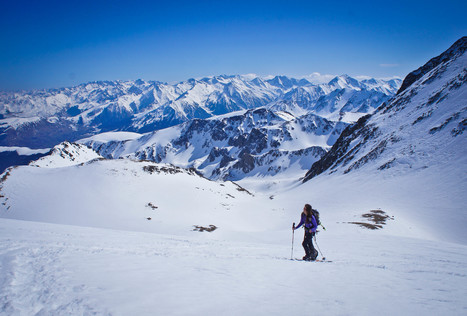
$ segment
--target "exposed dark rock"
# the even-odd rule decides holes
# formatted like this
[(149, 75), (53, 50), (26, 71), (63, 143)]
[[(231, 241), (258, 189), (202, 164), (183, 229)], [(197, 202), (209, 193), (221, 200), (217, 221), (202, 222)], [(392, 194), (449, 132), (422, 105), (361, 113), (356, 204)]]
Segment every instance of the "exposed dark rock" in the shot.
[(235, 160), (236, 159), (228, 155), (226, 155), (221, 159), (221, 163), (220, 161), (219, 167), (222, 168), (226, 167), (229, 163)]
[(368, 222), (347, 222), (350, 224), (354, 224), (367, 229), (376, 230), (381, 229), (386, 225), (388, 220), (394, 220), (394, 217), (392, 216), (387, 215), (384, 211), (380, 210), (372, 210), (368, 213), (366, 213), (362, 215), (363, 218), (368, 220)]
[(383, 140), (366, 155), (351, 165), (348, 169), (344, 171), (344, 175), (345, 174), (351, 171), (359, 168), (363, 165), (372, 160), (374, 160), (380, 156), (384, 151), (386, 148), (387, 144), (387, 140)]
[(391, 168), (393, 166), (396, 159), (394, 157), (393, 159), (382, 165), (377, 169), (379, 170), (383, 170)]
[(255, 166), (255, 159), (252, 155), (247, 153), (243, 153), (237, 163), (234, 164), (233, 168), (242, 170), (242, 172), (246, 174), (253, 170)]
[(422, 121), (427, 118), (428, 118), (432, 115), (433, 111), (434, 110), (431, 110), (429, 111), (425, 113), (424, 113), (413, 122), (412, 125), (414, 125)]
[(248, 136), (246, 140), (247, 145), (251, 150), (251, 152), (255, 152), (258, 154), (262, 152), (263, 150), (267, 148), (267, 135), (263, 133), (260, 129), (256, 128), (253, 128)]
[(195, 169), (194, 168), (184, 169), (179, 167), (173, 166), (167, 166), (149, 165), (145, 165), (147, 166), (143, 166), (143, 171), (144, 171), (150, 174), (155, 174), (153, 173), (161, 174), (159, 173), (171, 174), (186, 173), (192, 175), (196, 175), (202, 177), (204, 176)]
[(458, 125), (458, 126), (451, 131), (452, 136), (456, 137), (457, 136), (463, 134), (463, 133), (467, 126), (467, 119), (463, 119)]
[(458, 112), (456, 113), (447, 119), (440, 125), (431, 129), (430, 129), (429, 133), (432, 134), (433, 134), (440, 131), (446, 127), (450, 122), (459, 118), (460, 114), (460, 112)]
[(194, 227), (193, 231), (204, 232), (212, 232), (219, 228), (214, 225), (209, 225), (209, 227), (205, 227), (197, 225), (192, 226)]
[(305, 182), (322, 173), (330, 168), (338, 159), (342, 159), (345, 155), (349, 147), (351, 142), (365, 129), (367, 122), (371, 116), (367, 115), (361, 118), (354, 124), (349, 126), (344, 130), (331, 149), (318, 161), (313, 164), (311, 168), (306, 174), (303, 180)]

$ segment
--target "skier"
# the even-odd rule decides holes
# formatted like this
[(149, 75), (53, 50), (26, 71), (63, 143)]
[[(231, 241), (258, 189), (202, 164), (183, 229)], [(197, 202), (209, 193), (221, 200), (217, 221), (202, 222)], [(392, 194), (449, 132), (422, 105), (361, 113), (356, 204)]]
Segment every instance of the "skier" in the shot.
[(305, 204), (303, 211), (301, 214), (301, 219), (299, 224), (295, 228), (295, 224), (293, 224), (293, 230), (300, 228), (303, 224), (305, 230), (304, 239), (302, 245), (304, 249), (306, 254), (303, 258), (303, 260), (311, 261), (315, 260), (318, 254), (313, 245), (312, 239), (316, 232), (318, 225), (316, 220), (313, 215), (312, 208), (310, 204)]

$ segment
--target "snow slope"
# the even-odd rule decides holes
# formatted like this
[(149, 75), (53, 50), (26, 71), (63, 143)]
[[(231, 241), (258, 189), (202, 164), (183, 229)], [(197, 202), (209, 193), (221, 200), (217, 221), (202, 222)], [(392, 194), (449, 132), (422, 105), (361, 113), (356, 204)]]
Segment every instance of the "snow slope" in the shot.
[(205, 233), (192, 232), (190, 236), (181, 237), (175, 236), (0, 219), (0, 307), (0, 315), (197, 315), (203, 314), (241, 315), (283, 315), (298, 314), (309, 311), (327, 315), (437, 315), (441, 314), (464, 315), (467, 308), (465, 297), (467, 293), (465, 266), (467, 251), (465, 246), (356, 231), (322, 233), (319, 244), (333, 263), (314, 263), (290, 261), (290, 239), (279, 244), (211, 240)]
[[(467, 108), (465, 102), (467, 98), (467, 53), (467, 36), (455, 43), (446, 51), (409, 75), (404, 81), (403, 87), (391, 101), (378, 109), (374, 114), (363, 118), (343, 131), (341, 135), (334, 145), (319, 162), (315, 163), (307, 174), (305, 180), (320, 182), (319, 178), (326, 178), (330, 175), (334, 178), (361, 178), (360, 188), (371, 186), (384, 186), (386, 190), (381, 190), (377, 199), (406, 210), (404, 215), (431, 229), (436, 238), (466, 243), (467, 237), (465, 226), (467, 219), (465, 198), (467, 190), (467, 134), (464, 133), (467, 119)], [(367, 200), (368, 196), (363, 188), (362, 193), (355, 194)], [(339, 184), (336, 188), (348, 189), (344, 186)]]
[[(0, 315), (82, 315), (91, 314), (118, 315), (139, 314), (198, 315), (204, 313), (235, 315), (279, 315), (301, 313), (305, 310), (315, 310), (328, 315), (356, 314), (361, 315), (465, 314), (467, 287), (467, 244), (442, 241), (433, 231), (446, 227), (425, 226), (407, 213), (416, 200), (410, 194), (402, 195), (403, 187), (393, 192), (400, 200), (380, 199), (387, 187), (382, 181), (362, 185), (366, 179), (357, 177), (321, 177), (285, 191), (250, 194), (231, 182), (212, 182), (190, 171), (168, 165), (120, 159), (115, 160), (95, 159), (84, 162), (88, 148), (77, 146), (79, 164), (70, 163), (69, 156), (53, 154), (46, 168), (40, 164), (10, 168), (2, 177), (0, 195)], [(321, 219), (327, 230), (318, 233), (318, 245), (330, 263), (291, 262), (291, 222), (297, 222), (304, 202), (310, 202), (321, 211)], [(361, 215), (379, 207), (391, 217), (381, 230), (368, 230), (348, 222), (364, 220)], [(301, 230), (295, 233), (293, 257), (302, 257)], [(217, 226), (213, 232), (198, 232), (195, 226), (209, 227)], [(435, 216), (436, 208), (427, 208), (425, 213)], [(458, 213), (457, 221), (466, 222), (462, 214)], [(304, 291), (312, 292), (304, 299)]]
[(48, 155), (30, 163), (31, 166), (46, 168), (54, 168), (70, 166), (88, 162), (93, 160), (103, 158), (90, 148), (83, 145), (67, 142), (63, 142), (52, 149)]
[[(166, 233), (173, 231), (173, 226), (190, 231), (194, 225), (207, 226), (211, 224), (220, 225), (233, 218), (243, 221), (242, 216), (246, 211), (229, 212), (233, 204), (251, 202), (251, 196), (244, 192), (238, 191), (239, 187), (231, 183), (221, 184), (207, 180), (194, 172), (163, 164), (159, 165), (149, 162), (144, 163), (128, 160), (113, 160), (93, 159), (84, 164), (82, 159), (86, 156), (86, 152), (76, 158), (81, 164), (76, 163), (67, 156), (57, 162), (58, 155), (52, 155), (53, 159), (43, 159), (28, 166), (22, 166), (8, 171), (1, 189), (5, 211), (1, 213), (3, 217), (76, 225)], [(239, 199), (245, 195), (246, 201)]]
[[(467, 37), (452, 46), (457, 48), (457, 54), (432, 68), (426, 70), (425, 74), (397, 94), (389, 103), (382, 106), (372, 115), (363, 118), (343, 132), (333, 148), (328, 153), (324, 160), (314, 166), (307, 176), (307, 180), (323, 172), (329, 173), (340, 172), (347, 173), (363, 168), (368, 172), (379, 170), (383, 173), (403, 172), (421, 170), (435, 166), (442, 165), (448, 168), (452, 166), (465, 166), (465, 157), (467, 153), (465, 128), (467, 123), (467, 107), (465, 103), (467, 99), (467, 88), (465, 84), (467, 80), (467, 56), (464, 52), (467, 47)], [(451, 52), (451, 49), (440, 56)]]

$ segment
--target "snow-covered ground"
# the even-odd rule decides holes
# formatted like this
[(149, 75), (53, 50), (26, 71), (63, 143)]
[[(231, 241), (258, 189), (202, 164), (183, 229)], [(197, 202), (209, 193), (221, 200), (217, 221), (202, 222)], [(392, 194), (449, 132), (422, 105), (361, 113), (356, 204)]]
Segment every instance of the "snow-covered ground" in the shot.
[[(254, 241), (238, 242), (212, 239), (208, 233), (192, 232), (186, 236), (180, 236), (80, 227), (0, 219), (1, 315), (198, 315), (202, 314), (243, 315), (291, 315), (304, 312), (325, 315), (465, 315), (467, 287), (466, 274), (467, 246), (390, 235), (379, 231), (367, 231), (344, 224), (339, 230), (329, 229), (319, 235), (319, 246), (331, 262), (315, 263), (290, 261), (290, 239), (272, 243)], [(296, 233), (295, 256), (301, 256), (299, 245), (300, 234)]]
[[(462, 199), (451, 201), (449, 216), (440, 215), (438, 207), (454, 195), (465, 190), (462, 186), (455, 191), (456, 184), (466, 183), (461, 178), (451, 186), (437, 184), (427, 171), (409, 174), (400, 182), (390, 177), (384, 179), (361, 175), (318, 177), (304, 184), (249, 193), (234, 184), (210, 181), (195, 174), (166, 165), (135, 161), (94, 159), (88, 162), (66, 156), (59, 162), (60, 153), (56, 151), (47, 167), (23, 166), (9, 171), (1, 183), (0, 256), (0, 315), (185, 315), (215, 314), (230, 315), (290, 315), (299, 313), (329, 315), (440, 315), (464, 315), (467, 311), (467, 243), (464, 230), (458, 229), (466, 220), (462, 210)], [(318, 234), (318, 245), (329, 262), (311, 262), (292, 261), (292, 222), (298, 222), (303, 204), (308, 202), (319, 209), (326, 229)], [(382, 210), (390, 217), (381, 230), (369, 230), (348, 222), (368, 222), (360, 216), (372, 210)], [(295, 231), (293, 257), (302, 258), (302, 231)], [(210, 228), (209, 224), (218, 227), (213, 232), (197, 232), (195, 226)], [(414, 182), (426, 183), (425, 191), (416, 189)]]

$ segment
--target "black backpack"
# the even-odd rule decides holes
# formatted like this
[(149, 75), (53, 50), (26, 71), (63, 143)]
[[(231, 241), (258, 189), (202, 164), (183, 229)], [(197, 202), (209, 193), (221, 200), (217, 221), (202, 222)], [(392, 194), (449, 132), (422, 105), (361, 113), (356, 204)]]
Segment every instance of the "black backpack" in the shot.
[(317, 222), (317, 226), (320, 226), (324, 229), (322, 230), (326, 230), (326, 229), (322, 224), (320, 221), (319, 217), (320, 215), (318, 211), (319, 210), (313, 209), (312, 208), (312, 213), (315, 218), (316, 222)]
[(318, 210), (314, 209), (312, 209), (312, 214), (315, 218), (316, 222), (318, 226), (321, 225), (320, 219), (319, 218), (320, 214), (319, 214)]

